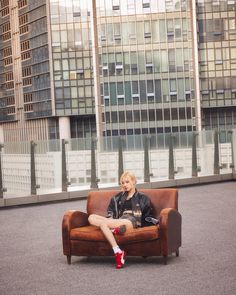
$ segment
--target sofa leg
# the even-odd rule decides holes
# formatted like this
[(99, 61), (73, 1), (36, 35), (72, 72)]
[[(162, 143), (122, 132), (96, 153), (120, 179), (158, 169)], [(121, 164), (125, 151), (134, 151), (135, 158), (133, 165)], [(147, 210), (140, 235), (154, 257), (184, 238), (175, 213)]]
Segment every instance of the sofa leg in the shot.
[(164, 265), (167, 265), (167, 255), (163, 255), (163, 259)]
[(71, 262), (71, 255), (67, 255), (67, 262), (70, 266)]
[(176, 252), (176, 257), (179, 257), (179, 249), (177, 249)]

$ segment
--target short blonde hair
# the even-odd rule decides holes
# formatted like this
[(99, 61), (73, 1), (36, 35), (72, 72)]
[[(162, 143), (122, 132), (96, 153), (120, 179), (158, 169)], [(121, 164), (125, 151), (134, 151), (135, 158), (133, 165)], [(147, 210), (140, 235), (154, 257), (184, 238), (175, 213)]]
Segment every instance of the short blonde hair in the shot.
[(120, 177), (120, 183), (122, 183), (122, 179), (125, 177), (130, 177), (132, 181), (136, 184), (137, 182), (136, 176), (130, 171), (127, 171), (123, 172), (123, 173)]

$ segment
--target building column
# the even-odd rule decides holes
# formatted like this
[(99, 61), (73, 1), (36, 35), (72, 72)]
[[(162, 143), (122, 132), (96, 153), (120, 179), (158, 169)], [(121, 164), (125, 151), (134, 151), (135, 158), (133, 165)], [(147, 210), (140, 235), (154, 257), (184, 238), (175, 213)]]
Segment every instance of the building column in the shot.
[(191, 12), (192, 26), (192, 37), (193, 57), (194, 78), (195, 86), (195, 121), (196, 129), (198, 132), (202, 130), (201, 106), (200, 87), (199, 67), (198, 50), (198, 45), (197, 24), (197, 17), (196, 4), (196, 0), (192, 0), (191, 2), (192, 6)]
[(0, 125), (0, 144), (3, 143), (4, 143), (4, 132), (3, 127), (4, 126)]
[(59, 135), (60, 139), (69, 139), (71, 138), (70, 121), (70, 117), (59, 117)]
[(100, 83), (99, 62), (99, 54), (98, 41), (97, 20), (96, 0), (92, 0), (91, 21), (91, 31), (92, 45), (93, 61), (93, 65), (94, 87), (95, 109), (96, 118), (96, 122), (97, 138), (98, 139), (97, 146), (98, 150), (100, 150), (100, 139), (102, 136), (102, 109), (103, 109), (100, 92)]

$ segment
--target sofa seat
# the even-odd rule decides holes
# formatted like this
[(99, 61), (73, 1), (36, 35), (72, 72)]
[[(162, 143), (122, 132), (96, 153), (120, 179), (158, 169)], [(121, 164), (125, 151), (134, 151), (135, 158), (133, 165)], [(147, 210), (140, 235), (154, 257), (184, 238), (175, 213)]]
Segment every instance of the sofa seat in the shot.
[[(158, 233), (159, 231), (159, 226), (153, 225), (154, 226), (150, 226), (134, 229), (130, 229), (126, 231), (124, 235), (116, 235), (115, 237), (117, 241), (118, 244), (124, 244), (138, 242), (158, 239), (159, 235)], [(89, 225), (77, 228), (72, 229), (70, 233), (70, 239), (73, 240), (87, 241), (102, 242), (107, 242), (102, 232), (98, 227)]]

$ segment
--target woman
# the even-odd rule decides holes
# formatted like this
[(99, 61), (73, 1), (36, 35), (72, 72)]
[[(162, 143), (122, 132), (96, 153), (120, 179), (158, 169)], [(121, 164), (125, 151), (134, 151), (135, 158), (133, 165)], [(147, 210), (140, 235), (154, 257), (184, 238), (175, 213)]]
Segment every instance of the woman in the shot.
[(90, 224), (100, 227), (101, 230), (113, 249), (116, 261), (116, 268), (120, 269), (123, 267), (125, 260), (125, 252), (121, 250), (116, 241), (114, 235), (124, 234), (125, 230), (143, 226), (151, 224), (145, 221), (151, 219), (151, 206), (149, 198), (136, 190), (136, 178), (134, 174), (127, 171), (122, 174), (120, 178), (120, 182), (123, 190), (112, 198), (108, 207), (107, 212), (108, 213), (107, 217), (99, 216), (101, 215), (91, 214), (88, 219)]

